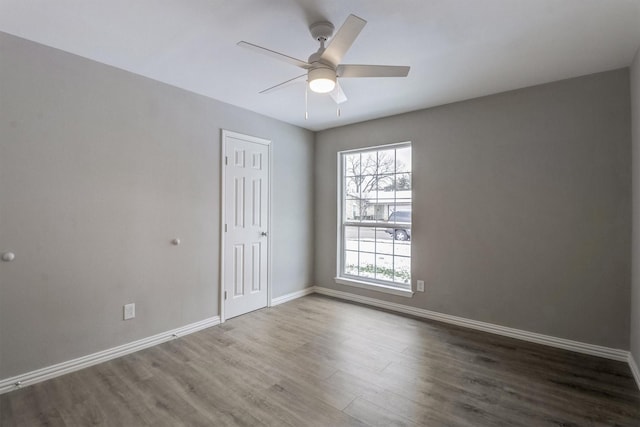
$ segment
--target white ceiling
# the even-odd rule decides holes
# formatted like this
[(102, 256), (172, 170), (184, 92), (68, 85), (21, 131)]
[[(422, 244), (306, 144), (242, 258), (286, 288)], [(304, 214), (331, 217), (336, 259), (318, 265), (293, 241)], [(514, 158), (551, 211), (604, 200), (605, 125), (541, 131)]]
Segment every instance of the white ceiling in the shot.
[[(0, 0), (0, 30), (129, 71), (313, 130), (318, 130), (571, 77), (628, 66), (640, 42), (640, 0), (260, 0)], [(317, 49), (317, 42), (309, 36), (308, 25), (319, 20), (329, 20), (338, 28), (351, 12), (369, 22), (343, 60), (344, 63), (411, 65), (409, 78), (365, 79), (343, 79), (341, 83), (349, 101), (342, 105), (340, 119), (336, 115), (336, 106), (327, 95), (309, 94), (309, 120), (304, 117), (304, 84), (294, 85), (268, 95), (259, 95), (258, 91), (303, 73), (300, 69), (236, 46), (241, 39), (305, 60)]]

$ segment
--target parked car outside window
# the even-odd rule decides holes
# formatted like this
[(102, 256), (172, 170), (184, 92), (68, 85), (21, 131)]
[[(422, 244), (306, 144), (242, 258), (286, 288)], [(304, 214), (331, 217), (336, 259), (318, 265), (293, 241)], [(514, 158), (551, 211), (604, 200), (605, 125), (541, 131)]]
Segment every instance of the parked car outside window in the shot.
[[(395, 240), (399, 240), (403, 241), (410, 240), (411, 236), (411, 228), (396, 227), (388, 228), (384, 231), (392, 236)], [(390, 214), (388, 221), (390, 223), (407, 223), (411, 224), (411, 211), (397, 211)]]

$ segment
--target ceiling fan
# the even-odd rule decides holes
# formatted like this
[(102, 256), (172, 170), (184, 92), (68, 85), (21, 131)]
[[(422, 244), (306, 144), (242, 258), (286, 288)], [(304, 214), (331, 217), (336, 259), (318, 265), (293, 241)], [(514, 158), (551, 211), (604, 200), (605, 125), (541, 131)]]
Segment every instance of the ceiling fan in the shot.
[[(268, 88), (260, 92), (262, 94), (271, 92), (297, 82), (306, 76), (309, 89), (317, 93), (328, 93), (338, 105), (348, 100), (339, 84), (338, 78), (370, 77), (407, 77), (410, 66), (366, 65), (342, 64), (340, 62), (367, 22), (363, 19), (351, 14), (332, 38), (334, 27), (332, 23), (324, 21), (315, 23), (309, 27), (312, 37), (320, 43), (320, 48), (305, 61), (241, 40), (238, 45), (294, 65), (307, 71), (303, 74)], [(325, 48), (325, 43), (331, 38), (329, 43)]]

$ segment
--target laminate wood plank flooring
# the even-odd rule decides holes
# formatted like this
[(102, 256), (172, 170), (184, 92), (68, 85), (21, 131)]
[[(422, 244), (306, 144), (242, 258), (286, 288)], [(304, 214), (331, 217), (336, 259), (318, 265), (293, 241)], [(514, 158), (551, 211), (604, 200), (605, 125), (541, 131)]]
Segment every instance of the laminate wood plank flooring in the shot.
[(259, 310), (196, 333), (104, 363), (0, 396), (0, 426), (19, 426), (406, 426), (640, 426), (640, 395), (627, 364), (430, 321), (417, 319), (312, 294), (273, 308)]

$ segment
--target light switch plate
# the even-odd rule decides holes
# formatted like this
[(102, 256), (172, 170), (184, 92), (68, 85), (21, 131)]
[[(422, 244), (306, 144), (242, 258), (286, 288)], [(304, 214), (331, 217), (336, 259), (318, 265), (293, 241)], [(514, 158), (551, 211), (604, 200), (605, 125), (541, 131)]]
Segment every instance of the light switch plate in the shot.
[(425, 285), (423, 280), (418, 280), (417, 283), (417, 291), (422, 292), (426, 291), (425, 290)]

